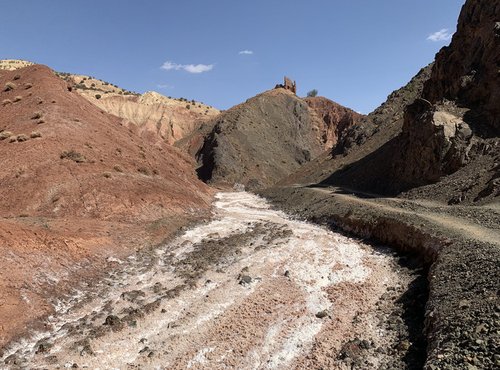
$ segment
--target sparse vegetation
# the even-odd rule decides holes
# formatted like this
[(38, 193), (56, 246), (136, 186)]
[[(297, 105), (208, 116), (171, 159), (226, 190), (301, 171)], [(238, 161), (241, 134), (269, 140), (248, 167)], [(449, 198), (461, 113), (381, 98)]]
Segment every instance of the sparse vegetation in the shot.
[(147, 168), (143, 167), (139, 167), (138, 170), (138, 172), (144, 175), (149, 176), (150, 174), (149, 170)]
[(307, 97), (316, 97), (318, 94), (318, 90), (316, 89), (314, 89), (312, 90), (307, 93)]
[(24, 86), (25, 89), (27, 90), (33, 87), (33, 84), (31, 83), (25, 83)]
[(42, 136), (41, 133), (37, 132), (38, 131), (34, 131), (30, 134), (30, 138), (34, 139), (35, 138), (40, 138)]
[(40, 119), (42, 117), (42, 113), (40, 112), (34, 112), (31, 117), (32, 120)]
[(116, 165), (112, 168), (117, 172), (122, 173), (123, 171), (123, 170), (120, 166)]
[(4, 140), (11, 137), (12, 135), (13, 137), (13, 133), (9, 131), (4, 131), (0, 132), (0, 141), (3, 140)]
[(101, 95), (100, 94), (96, 94), (95, 97), (96, 99), (100, 99), (101, 97)]
[(22, 77), (18, 74), (16, 74), (13, 78), (13, 80), (18, 80)]
[(60, 155), (60, 159), (68, 159), (73, 161), (77, 163), (82, 163), (86, 161), (86, 158), (80, 153), (75, 151), (75, 150), (72, 149), (68, 151), (63, 151)]
[(19, 142), (24, 142), (28, 140), (30, 138), (27, 135), (23, 134), (18, 134), (16, 140)]
[(7, 82), (4, 87), (4, 92), (6, 92), (14, 90), (17, 86), (15, 83), (11, 82)]
[(16, 102), (18, 102), (22, 100), (22, 96), (16, 96), (13, 101)]

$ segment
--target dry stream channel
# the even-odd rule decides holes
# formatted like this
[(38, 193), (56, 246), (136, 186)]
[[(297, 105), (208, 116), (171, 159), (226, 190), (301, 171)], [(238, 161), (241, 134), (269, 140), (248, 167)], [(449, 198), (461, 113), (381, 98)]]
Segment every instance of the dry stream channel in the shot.
[(188, 230), (166, 245), (138, 253), (125, 260), (110, 261), (114, 266), (106, 279), (83, 288), (64, 300), (55, 302), (56, 314), (48, 318), (43, 331), (9, 345), (4, 351), (0, 363), (5, 368), (49, 369), (72, 368), (105, 369), (282, 369), (421, 368), (425, 345), (422, 336), (421, 318), (426, 292), (423, 271), (410, 260), (386, 248), (375, 247), (331, 231), (327, 228), (294, 219), (279, 211), (273, 210), (265, 200), (247, 192), (225, 192), (216, 195), (212, 219)]

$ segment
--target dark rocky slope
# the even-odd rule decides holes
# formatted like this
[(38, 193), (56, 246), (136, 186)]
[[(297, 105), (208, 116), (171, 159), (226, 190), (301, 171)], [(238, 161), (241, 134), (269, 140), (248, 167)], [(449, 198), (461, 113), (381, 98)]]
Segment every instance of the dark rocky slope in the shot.
[(369, 115), (358, 125), (347, 131), (335, 148), (331, 156), (326, 155), (304, 168), (282, 183), (303, 182), (320, 182), (352, 188), (367, 192), (389, 195), (404, 194), (409, 197), (428, 198), (453, 203), (491, 202), (500, 193), (500, 147), (497, 109), (500, 105), (498, 65), (500, 52), (500, 38), (498, 28), (499, 8), (498, 1), (477, 1), (466, 3), (460, 16), (458, 30), (449, 46), (438, 53), (434, 65), (423, 69), (407, 86), (391, 95), (386, 103)]
[[(383, 104), (367, 116), (361, 117), (358, 123), (345, 130), (339, 137), (337, 145), (333, 147), (332, 151), (323, 154), (314, 160), (306, 164), (289, 176), (279, 181), (281, 185), (301, 183), (305, 184), (326, 181), (331, 176), (337, 180), (344, 181), (344, 177), (347, 171), (364, 158), (375, 156), (372, 166), (364, 166), (364, 173), (356, 176), (346, 178), (344, 183), (354, 187), (360, 181), (370, 181), (374, 175), (381, 173), (386, 174), (387, 170), (381, 170), (381, 166), (390, 166), (391, 161), (387, 162), (385, 158), (379, 159), (380, 154), (373, 154), (381, 148), (387, 145), (402, 132), (404, 113), (406, 106), (421, 96), (424, 84), (430, 78), (432, 64), (418, 71), (408, 84), (391, 93)], [(328, 182), (333, 181), (332, 177)]]
[(242, 184), (251, 189), (261, 188), (275, 183), (329, 148), (335, 143), (341, 131), (353, 125), (362, 116), (325, 98), (302, 99), (286, 89), (278, 88), (261, 94), (223, 113), (212, 123), (213, 129), (200, 140), (200, 135), (195, 134), (185, 139), (188, 151), (193, 152), (193, 146), (199, 146), (196, 156), (200, 164), (198, 172), (201, 179), (211, 184), (224, 185)]

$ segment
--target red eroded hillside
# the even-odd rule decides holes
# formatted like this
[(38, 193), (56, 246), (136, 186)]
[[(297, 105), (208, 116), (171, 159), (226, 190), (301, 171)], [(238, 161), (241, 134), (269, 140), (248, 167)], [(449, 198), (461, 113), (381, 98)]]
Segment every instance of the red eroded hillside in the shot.
[(125, 255), (129, 251), (160, 241), (183, 223), (197, 218), (210, 208), (212, 191), (195, 177), (192, 159), (175, 148), (163, 143), (152, 146), (143, 140), (133, 128), (123, 125), (121, 119), (106, 113), (75, 92), (48, 67), (35, 65), (18, 70), (0, 72), (0, 251), (6, 257), (1, 262), (0, 294), (6, 304), (0, 305), (0, 344), (24, 326), (24, 318), (46, 313), (51, 310), (44, 300), (47, 290), (53, 290), (81, 273), (89, 274), (95, 266), (105, 266), (104, 257), (111, 255)]

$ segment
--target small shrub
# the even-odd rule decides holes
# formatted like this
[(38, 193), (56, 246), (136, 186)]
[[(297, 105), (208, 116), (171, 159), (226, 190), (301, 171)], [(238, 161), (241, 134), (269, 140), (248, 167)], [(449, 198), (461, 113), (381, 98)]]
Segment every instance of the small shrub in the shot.
[(18, 137), (16, 138), (18, 142), (24, 142), (28, 140), (30, 138), (26, 135), (24, 134), (20, 134), (16, 136)]
[(107, 172), (106, 172), (102, 174), (104, 175), (103, 176), (106, 178), (111, 178), (111, 174)]
[(186, 109), (190, 109), (192, 107), (189, 105), (190, 104), (186, 105)]
[(150, 174), (149, 170), (148, 169), (144, 167), (140, 167), (139, 169), (138, 167), (138, 172), (144, 175), (149, 176)]
[(37, 121), (37, 124), (42, 124), (46, 122), (42, 119), (41, 119)]
[(25, 89), (27, 90), (33, 87), (33, 84), (31, 83), (25, 83), (24, 86)]
[(318, 90), (316, 89), (314, 89), (312, 90), (307, 93), (307, 97), (316, 97), (318, 94)]
[(82, 163), (86, 161), (86, 158), (80, 153), (79, 153), (72, 149), (73, 150), (67, 151), (65, 151), (60, 154), (60, 159), (68, 159), (73, 161), (77, 163)]
[(42, 117), (42, 113), (40, 112), (34, 112), (31, 117), (32, 120), (40, 119)]
[(117, 165), (112, 168), (117, 172), (122, 173), (123, 171), (123, 169), (119, 166)]
[(34, 131), (30, 134), (30, 138), (34, 139), (35, 138), (40, 138), (42, 136), (41, 133), (37, 132), (38, 131)]
[(5, 84), (4, 88), (4, 92), (7, 92), (13, 90), (17, 87), (16, 84), (12, 83), (13, 82), (9, 82)]
[(22, 77), (18, 74), (16, 74), (13, 78), (13, 80), (18, 80)]
[(0, 133), (0, 141), (9, 138), (13, 135), (13, 133), (9, 131), (3, 131), (1, 132)]
[(13, 101), (16, 102), (18, 102), (22, 100), (22, 96), (16, 96)]
[(96, 99), (100, 99), (101, 97), (101, 95), (100, 94), (96, 94), (95, 97)]
[(10, 99), (5, 99), (2, 101), (2, 105), (5, 106), (13, 103), (12, 102)]

